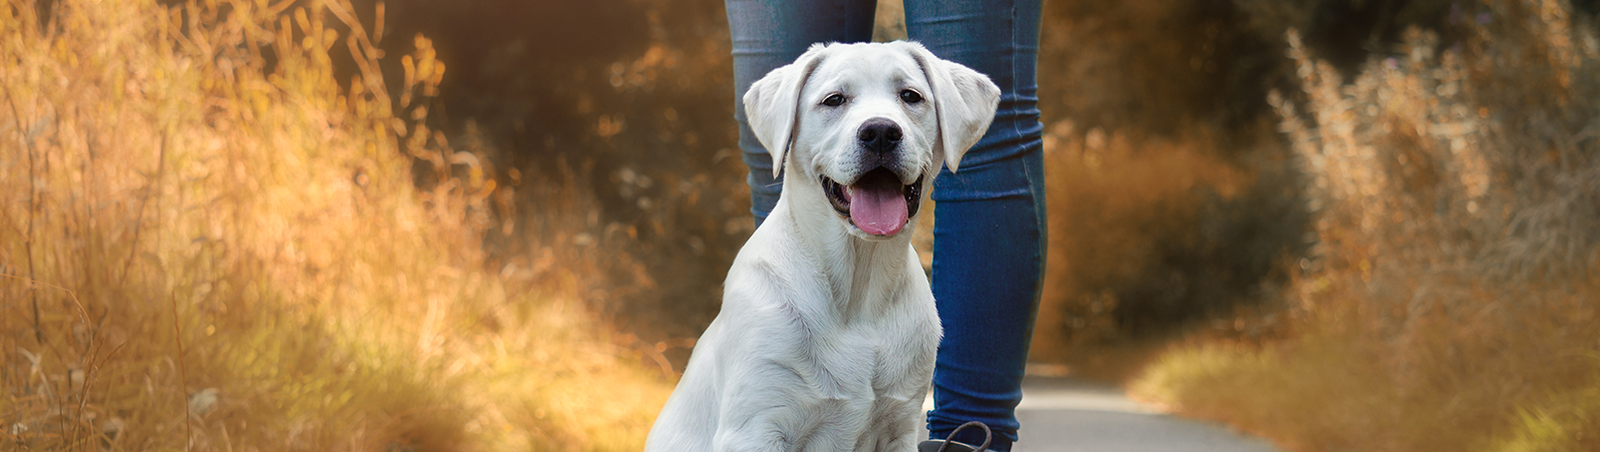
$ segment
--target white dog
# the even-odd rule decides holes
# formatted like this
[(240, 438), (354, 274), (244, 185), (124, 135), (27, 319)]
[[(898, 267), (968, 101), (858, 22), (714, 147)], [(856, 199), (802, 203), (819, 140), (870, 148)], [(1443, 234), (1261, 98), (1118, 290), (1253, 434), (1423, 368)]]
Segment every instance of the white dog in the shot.
[(921, 202), (942, 164), (955, 171), (965, 151), (987, 130), (997, 106), (1000, 90), (986, 76), (956, 63), (940, 60), (917, 43), (898, 42), (882, 44), (815, 44), (794, 63), (774, 70), (753, 85), (743, 99), (751, 128), (772, 155), (775, 173), (786, 172), (782, 194), (770, 216), (741, 250), (728, 273), (721, 312), (698, 341), (683, 376), (652, 429), (645, 450), (655, 452), (730, 451), (914, 451), (941, 330), (930, 288), (909, 240)]

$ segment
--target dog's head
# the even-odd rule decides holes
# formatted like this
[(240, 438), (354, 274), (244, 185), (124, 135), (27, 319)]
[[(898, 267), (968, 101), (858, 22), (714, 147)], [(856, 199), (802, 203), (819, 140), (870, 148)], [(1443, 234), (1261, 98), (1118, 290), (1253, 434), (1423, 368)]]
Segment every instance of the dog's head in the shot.
[(743, 99), (751, 128), (772, 156), (775, 176), (787, 169), (787, 179), (804, 178), (798, 186), (809, 193), (788, 196), (821, 195), (853, 236), (876, 240), (897, 235), (917, 214), (923, 195), (942, 164), (956, 172), (963, 154), (986, 132), (997, 107), (1000, 91), (985, 75), (953, 62), (938, 59), (918, 43), (894, 42), (879, 44), (815, 44), (794, 63), (774, 70), (752, 85)]

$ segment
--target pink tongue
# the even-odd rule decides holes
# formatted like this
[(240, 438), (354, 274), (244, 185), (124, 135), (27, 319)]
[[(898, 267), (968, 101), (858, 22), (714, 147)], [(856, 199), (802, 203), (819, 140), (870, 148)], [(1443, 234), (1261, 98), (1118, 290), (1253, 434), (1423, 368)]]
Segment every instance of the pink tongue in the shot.
[(887, 236), (898, 233), (907, 223), (908, 215), (907, 205), (899, 180), (888, 173), (874, 173), (863, 176), (856, 184), (849, 187), (850, 207), (850, 216), (853, 223), (862, 230), (870, 234)]

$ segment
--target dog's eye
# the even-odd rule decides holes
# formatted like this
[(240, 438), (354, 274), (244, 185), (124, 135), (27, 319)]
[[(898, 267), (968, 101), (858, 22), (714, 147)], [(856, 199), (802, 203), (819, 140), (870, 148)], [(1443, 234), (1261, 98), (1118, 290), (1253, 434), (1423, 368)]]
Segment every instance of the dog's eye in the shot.
[(829, 96), (823, 100), (822, 104), (826, 106), (833, 107), (839, 106), (843, 104), (845, 100), (844, 95), (835, 93)]
[(900, 99), (909, 104), (913, 104), (921, 102), (923, 98), (920, 94), (913, 90), (907, 89), (900, 92)]

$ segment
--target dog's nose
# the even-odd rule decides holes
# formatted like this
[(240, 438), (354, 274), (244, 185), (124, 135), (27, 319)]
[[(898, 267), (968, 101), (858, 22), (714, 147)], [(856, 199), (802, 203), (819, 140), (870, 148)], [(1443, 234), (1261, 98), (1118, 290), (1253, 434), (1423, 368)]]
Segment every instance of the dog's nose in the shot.
[(858, 130), (858, 141), (867, 149), (878, 152), (886, 152), (894, 150), (898, 145), (903, 136), (902, 130), (896, 123), (890, 120), (881, 118), (875, 118), (865, 122)]

